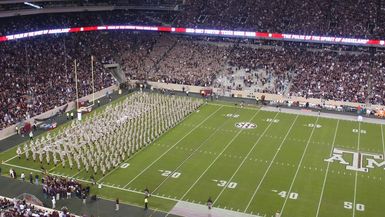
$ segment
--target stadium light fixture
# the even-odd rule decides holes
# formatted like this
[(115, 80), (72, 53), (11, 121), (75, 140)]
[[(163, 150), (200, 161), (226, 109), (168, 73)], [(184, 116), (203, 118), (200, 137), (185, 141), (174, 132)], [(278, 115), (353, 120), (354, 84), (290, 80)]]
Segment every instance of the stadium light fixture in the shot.
[(24, 2), (24, 4), (35, 8), (38, 9), (42, 9), (42, 7), (38, 5), (32, 3), (26, 2)]

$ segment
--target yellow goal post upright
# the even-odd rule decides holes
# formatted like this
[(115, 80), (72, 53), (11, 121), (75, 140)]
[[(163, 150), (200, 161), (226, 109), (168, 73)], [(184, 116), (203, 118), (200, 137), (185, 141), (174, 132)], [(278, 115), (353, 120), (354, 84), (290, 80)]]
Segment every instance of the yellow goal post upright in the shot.
[[(78, 77), (77, 71), (78, 63), (76, 59), (74, 61), (75, 85), (76, 93), (76, 106), (75, 106), (78, 116), (78, 120), (81, 120), (81, 117), (82, 109), (79, 108), (79, 100)], [(94, 57), (95, 56), (91, 55), (91, 73), (92, 91), (92, 104), (91, 104), (83, 109), (89, 111), (90, 111), (95, 104), (95, 94), (94, 69)]]

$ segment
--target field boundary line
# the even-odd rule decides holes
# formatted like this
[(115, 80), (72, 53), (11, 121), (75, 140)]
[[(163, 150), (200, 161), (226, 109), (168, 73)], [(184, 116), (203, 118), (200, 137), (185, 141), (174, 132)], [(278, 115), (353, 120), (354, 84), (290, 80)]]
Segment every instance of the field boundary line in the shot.
[[(135, 193), (139, 194), (144, 195), (144, 193), (140, 191), (132, 190), (110, 185), (102, 183), (100, 183), (101, 185), (106, 187), (124, 191), (129, 192)], [(42, 173), (42, 171), (26, 167), (16, 165), (5, 163), (2, 164), (12, 167), (15, 167), (21, 169), (27, 170), (35, 172)], [(157, 195), (153, 195), (153, 194), (150, 196), (155, 197), (178, 202), (180, 200), (173, 198)], [(69, 176), (61, 175), (54, 173), (48, 173), (48, 174), (61, 177), (72, 178)], [(82, 179), (80, 178), (75, 178), (73, 179), (78, 180), (85, 183), (92, 183), (91, 181)]]
[(255, 196), (263, 182), (272, 165), (281, 149), (286, 140), (287, 137), (290, 133), (299, 116), (300, 115), (296, 115), (296, 117), (293, 122), (289, 129), (288, 130), (284, 138), (281, 142), (274, 156), (264, 174), (257, 187), (253, 193), (252, 197), (249, 201), (244, 211), (245, 213), (254, 199)]
[[(18, 155), (16, 155), (10, 158), (3, 162), (6, 163), (18, 157)], [(24, 154), (26, 152), (22, 152), (20, 155), (20, 156)]]
[[(322, 201), (324, 193), (325, 185), (326, 187), (326, 182), (328, 175), (329, 168), (330, 166), (330, 162), (328, 162), (327, 165), (326, 172), (325, 170), (325, 175), (322, 188), (320, 197), (317, 209), (316, 217), (320, 216), (319, 215), (320, 208)], [(330, 153), (330, 156), (333, 152), (334, 147), (336, 138), (339, 125), (339, 121), (340, 123), (339, 119), (337, 122), (334, 136)]]
[(197, 125), (191, 130), (186, 134), (172, 146), (168, 149), (161, 155), (156, 159), (149, 165), (144, 169), (122, 188), (126, 188), (129, 185), (152, 166), (153, 165), (164, 156), (172, 149), (189, 135), (198, 128), (210, 118), (220, 110), (224, 107), (222, 106), (221, 106), (211, 114), (208, 116), (201, 122)]
[[(238, 104), (237, 106), (235, 105), (221, 104), (219, 103), (209, 102), (206, 104), (219, 106), (230, 107), (241, 108)], [(256, 108), (249, 106), (243, 106), (242, 109), (255, 110), (259, 110), (262, 108), (260, 107), (254, 107)]]
[(37, 172), (41, 173), (43, 171), (31, 168), (29, 168), (17, 165), (11, 164), (4, 162), (2, 164), (7, 166), (14, 167), (21, 169), (29, 170), (30, 171)]
[[(205, 170), (198, 178), (190, 187), (182, 196), (180, 199), (181, 200), (185, 199), (184, 198), (198, 182), (203, 176), (212, 166), (217, 160), (227, 149), (240, 134), (240, 133), (244, 131), (241, 128), (236, 134), (228, 143), (225, 147), (217, 156)], [(252, 117), (250, 120), (250, 121), (254, 119), (256, 116), (261, 110), (258, 110)]]
[[(273, 121), (271, 121), (267, 127), (264, 130), (247, 154), (243, 159), (242, 161), (233, 174), (230, 178), (217, 196), (215, 200), (213, 201), (213, 205), (216, 203), (222, 194), (226, 189), (229, 183), (231, 183), (233, 179), (238, 172), (241, 167), (242, 167), (244, 163), (248, 158), (249, 156), (263, 137), (264, 135), (272, 125), (273, 123)], [(274, 117), (273, 119), (276, 119), (277, 115), (278, 117), (279, 112), (277, 112)]]
[[(173, 170), (172, 171), (157, 187), (152, 191), (152, 193), (157, 191), (163, 184), (164, 183), (170, 178), (172, 174), (176, 172), (179, 168), (183, 166), (185, 162), (186, 162), (204, 145), (219, 131), (223, 129), (221, 128), (228, 123), (229, 120), (232, 120), (229, 118), (225, 120), (220, 126), (215, 129), (213, 133), (212, 133), (203, 141), (201, 143), (194, 151), (189, 154), (187, 158), (186, 158)], [(236, 108), (235, 111), (238, 111), (239, 109), (240, 108)]]
[(317, 122), (318, 124), (319, 117), (320, 116), (318, 116), (315, 122), (309, 137), (301, 158), (299, 164), (298, 163), (297, 169), (292, 182), (288, 191), (288, 193), (286, 197), (283, 205), (281, 209), (281, 217), (283, 214), (283, 212), (289, 197), (290, 193), (291, 192), (297, 176), (302, 164), (303, 160), (305, 156), (309, 145), (312, 137), (316, 128)]
[[(156, 195), (152, 195), (153, 197), (157, 197), (158, 198), (172, 201), (176, 202), (180, 202), (179, 201), (172, 198), (164, 197)], [(144, 207), (138, 204), (126, 201), (125, 201), (122, 203), (129, 205), (141, 208)], [(28, 170), (34, 171), (34, 169), (29, 168), (15, 165), (6, 163), (5, 165), (9, 166), (20, 167), (23, 169)], [(102, 195), (100, 195), (100, 199), (101, 197), (102, 199), (115, 202), (115, 199)], [(143, 192), (140, 192), (126, 189), (128, 193), (129, 192), (138, 194), (142, 194), (143, 196)], [(165, 215), (169, 211), (156, 208), (157, 212), (163, 212)], [(93, 182), (87, 181), (89, 180), (78, 179), (74, 178), (82, 182), (89, 183), (91, 184)], [(58, 175), (54, 173), (49, 173), (49, 174), (63, 177), (70, 178), (69, 176)], [(105, 185), (106, 187), (115, 189), (120, 190), (113, 186)], [(10, 177), (4, 176), (5, 177), (11, 179)], [(38, 184), (41, 185), (41, 183)], [(37, 171), (40, 172), (42, 171)], [(153, 210), (155, 209), (150, 209)]]
[[(353, 202), (353, 206), (352, 211), (353, 209), (353, 214), (352, 216), (354, 217), (355, 216), (356, 204), (357, 185), (358, 173), (358, 171), (356, 171), (355, 176), (354, 193)], [(358, 135), (357, 148), (357, 152), (359, 152), (360, 144), (361, 127), (361, 123), (359, 121), (358, 126)]]
[[(135, 156), (144, 150), (145, 150), (153, 144), (158, 140), (164, 135), (172, 129), (176, 127), (185, 120), (192, 115), (195, 111), (194, 111), (181, 120), (177, 125), (170, 129), (159, 137), (154, 140), (153, 142), (136, 152), (131, 156), (127, 158), (127, 159), (120, 163), (125, 163), (130, 160)], [(106, 178), (107, 177), (119, 168), (119, 166), (117, 166), (109, 172), (98, 180), (96, 181), (99, 182)]]

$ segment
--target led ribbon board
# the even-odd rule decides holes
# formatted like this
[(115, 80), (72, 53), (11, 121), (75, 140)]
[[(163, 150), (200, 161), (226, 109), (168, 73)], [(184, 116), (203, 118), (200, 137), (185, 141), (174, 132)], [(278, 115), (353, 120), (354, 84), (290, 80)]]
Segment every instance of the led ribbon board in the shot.
[(273, 40), (282, 40), (289, 41), (308, 42), (323, 43), (338, 44), (362, 46), (385, 47), (385, 41), (383, 40), (362, 39), (324, 36), (300, 35), (290, 34), (243, 31), (222, 30), (191, 28), (180, 28), (161, 26), (147, 26), (125, 25), (109, 25), (107, 26), (99, 26), (77, 27), (58, 29), (43, 30), (10, 35), (4, 36), (0, 36), (0, 42), (8, 41), (37, 36), (41, 35), (56, 34), (70, 33), (92, 31), (126, 30), (137, 31), (146, 31), (165, 32), (185, 34), (194, 35), (215, 36), (227, 37), (244, 38), (264, 39)]

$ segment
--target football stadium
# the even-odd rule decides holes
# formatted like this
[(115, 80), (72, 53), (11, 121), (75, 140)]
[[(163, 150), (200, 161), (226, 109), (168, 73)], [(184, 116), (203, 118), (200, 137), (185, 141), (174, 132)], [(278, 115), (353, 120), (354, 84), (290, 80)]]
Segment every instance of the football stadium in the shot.
[(49, 0), (11, 1), (3, 0), (0, 6), (0, 217), (48, 216), (53, 217), (303, 217), (381, 217), (385, 215), (385, 137), (385, 0), (316, 1), (312, 0), (127, 0), (105, 1), (101, 0), (73, 1)]

